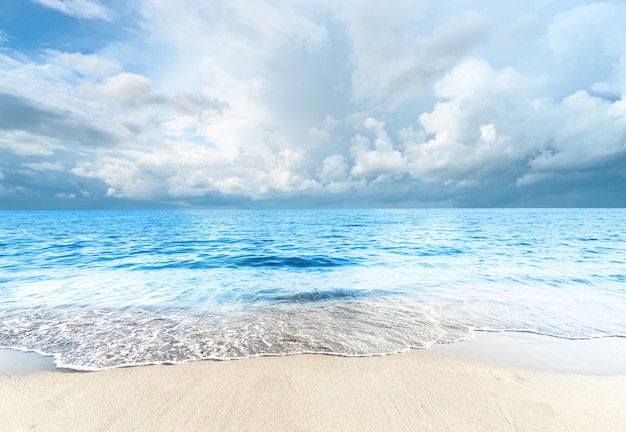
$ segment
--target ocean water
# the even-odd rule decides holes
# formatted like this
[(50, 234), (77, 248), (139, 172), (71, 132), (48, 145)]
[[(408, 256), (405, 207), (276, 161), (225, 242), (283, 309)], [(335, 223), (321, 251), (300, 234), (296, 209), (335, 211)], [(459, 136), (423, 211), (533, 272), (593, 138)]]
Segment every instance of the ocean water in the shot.
[(112, 211), (0, 212), (0, 346), (55, 356), (57, 365), (86, 371), (133, 365), (304, 353), (323, 353), (350, 356), (382, 355), (472, 338), (474, 330), (530, 332), (570, 339), (626, 337), (626, 209), (522, 209), (474, 210), (438, 210)]

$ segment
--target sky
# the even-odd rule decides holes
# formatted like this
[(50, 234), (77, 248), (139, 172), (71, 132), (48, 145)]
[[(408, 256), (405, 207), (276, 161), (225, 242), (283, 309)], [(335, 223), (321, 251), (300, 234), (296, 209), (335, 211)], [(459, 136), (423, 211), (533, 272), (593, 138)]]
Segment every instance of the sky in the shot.
[(185, 208), (542, 207), (626, 207), (626, 30), (626, 2), (621, 0), (593, 2), (570, 0), (480, 0), (476, 1), (388, 0), (384, 2), (320, 0), (1, 0), (0, 5), (0, 209)]

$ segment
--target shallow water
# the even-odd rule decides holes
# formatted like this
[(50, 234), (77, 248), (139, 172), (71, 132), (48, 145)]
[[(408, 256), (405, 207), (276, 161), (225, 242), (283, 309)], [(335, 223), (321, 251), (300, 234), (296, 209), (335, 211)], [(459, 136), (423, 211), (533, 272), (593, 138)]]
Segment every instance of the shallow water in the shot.
[(402, 210), (146, 211), (2, 212), (0, 222), (0, 346), (31, 350), (56, 356), (57, 365), (88, 370), (128, 365), (313, 352), (347, 355), (377, 355), (471, 338), (474, 330), (523, 331), (573, 339), (626, 335), (626, 211), (622, 210)]

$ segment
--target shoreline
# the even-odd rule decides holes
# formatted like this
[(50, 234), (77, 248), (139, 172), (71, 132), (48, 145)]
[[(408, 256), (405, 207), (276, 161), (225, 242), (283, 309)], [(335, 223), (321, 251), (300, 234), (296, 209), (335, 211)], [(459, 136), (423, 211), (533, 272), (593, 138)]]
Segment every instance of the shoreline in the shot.
[(626, 337), (608, 337), (589, 339), (572, 340), (525, 332), (501, 332), (475, 331), (475, 338), (465, 341), (461, 341), (448, 344), (436, 344), (429, 348), (435, 352), (456, 357), (483, 361), (507, 367), (513, 367), (550, 372), (569, 373), (596, 375), (626, 375)]
[[(409, 350), (408, 352), (432, 351), (436, 353), (463, 359), (479, 360), (501, 366), (545, 371), (600, 375), (626, 374), (626, 362), (620, 360), (626, 358), (626, 337), (609, 337), (590, 339), (572, 340), (525, 332), (506, 332), (474, 331), (475, 337), (469, 340), (443, 344), (433, 344), (430, 348)], [(67, 368), (59, 368), (55, 365), (53, 356), (45, 356), (32, 351), (22, 351), (5, 348), (0, 348), (0, 376), (20, 375), (44, 371), (67, 373), (81, 372), (91, 373), (104, 371), (86, 371)], [(371, 356), (353, 357), (329, 354), (313, 354), (306, 353), (283, 356), (260, 356), (264, 357), (288, 357), (306, 355), (328, 356), (343, 358), (367, 358)], [(153, 366), (149, 365), (125, 366), (110, 369), (139, 368)], [(220, 360), (196, 360), (180, 364), (203, 362), (223, 362)], [(255, 357), (223, 361), (247, 361)], [(403, 353), (393, 353), (374, 357), (395, 356)], [(164, 364), (164, 366), (175, 366), (179, 364)]]
[(141, 366), (83, 373), (63, 373), (44, 371), (0, 377), (0, 430), (182, 430), (257, 431), (328, 430), (349, 431), (376, 430), (419, 431), (531, 431), (540, 430), (563, 431), (623, 431), (623, 408), (626, 404), (626, 375), (589, 375), (525, 369), (429, 350), (415, 350), (394, 355), (371, 357), (345, 357), (307, 354), (278, 357), (262, 357), (233, 361), (203, 361), (172, 365)]

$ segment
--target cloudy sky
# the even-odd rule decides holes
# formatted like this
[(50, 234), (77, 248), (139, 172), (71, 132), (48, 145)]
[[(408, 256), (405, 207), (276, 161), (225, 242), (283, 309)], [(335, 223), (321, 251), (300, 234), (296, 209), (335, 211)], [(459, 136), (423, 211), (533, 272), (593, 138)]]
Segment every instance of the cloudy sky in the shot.
[(1, 0), (0, 5), (0, 208), (295, 207), (357, 207), (626, 206), (626, 2), (621, 0), (598, 2), (567, 0), (458, 1), (412, 0), (361, 1), (309, 0)]

